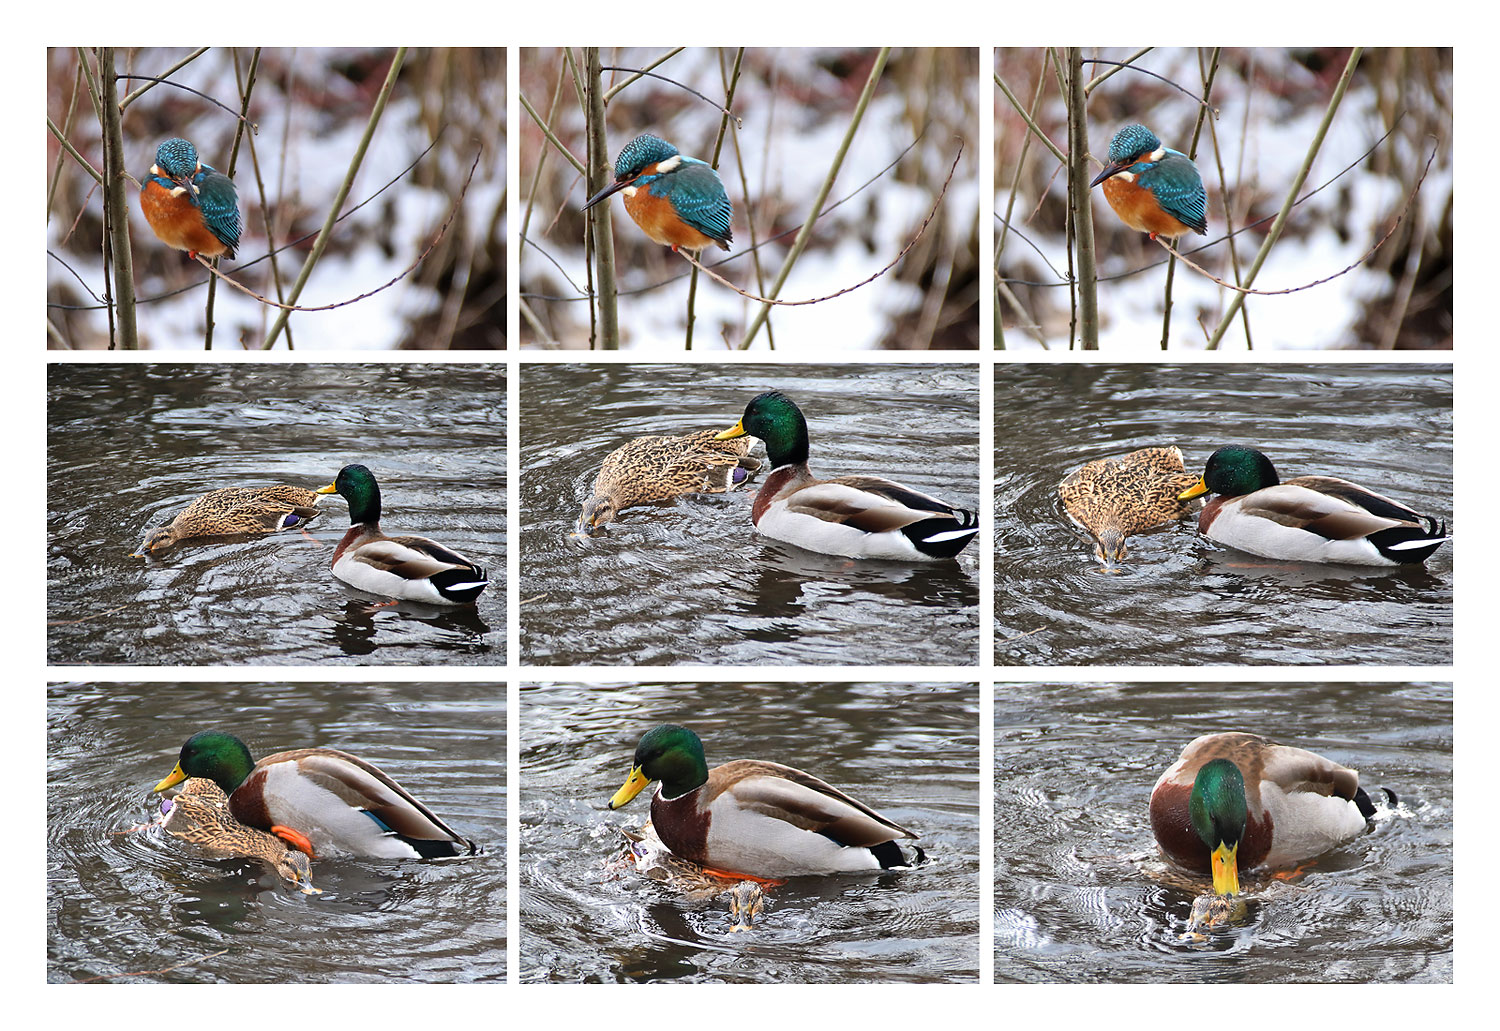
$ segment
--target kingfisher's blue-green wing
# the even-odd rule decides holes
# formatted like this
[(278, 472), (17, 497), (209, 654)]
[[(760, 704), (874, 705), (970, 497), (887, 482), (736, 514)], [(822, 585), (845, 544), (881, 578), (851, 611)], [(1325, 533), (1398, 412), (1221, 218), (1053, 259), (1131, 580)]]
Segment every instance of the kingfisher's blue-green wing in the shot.
[(208, 166), (203, 166), (202, 171), (193, 179), (198, 191), (195, 200), (203, 215), (205, 225), (229, 250), (229, 257), (233, 257), (241, 235), (242, 227), (236, 189), (232, 180)]
[(667, 197), (678, 215), (689, 225), (726, 247), (732, 239), (733, 208), (718, 174), (707, 163), (686, 158), (680, 166), (651, 184), (650, 190), (654, 195)]
[(1206, 205), (1206, 193), (1200, 174), (1190, 159), (1178, 152), (1169, 150), (1162, 160), (1145, 166), (1138, 176), (1138, 184), (1150, 191), (1165, 211), (1200, 234), (1207, 234)]

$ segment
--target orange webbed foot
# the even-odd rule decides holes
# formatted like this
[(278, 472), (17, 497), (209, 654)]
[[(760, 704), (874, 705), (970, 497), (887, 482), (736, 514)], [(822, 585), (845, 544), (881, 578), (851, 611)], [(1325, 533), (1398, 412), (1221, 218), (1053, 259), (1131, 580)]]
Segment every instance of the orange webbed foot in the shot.
[(1278, 871), (1272, 874), (1273, 879), (1288, 882), (1292, 881), (1300, 877), (1317, 864), (1314, 862), (1308, 862), (1298, 866), (1291, 870), (1282, 871)]
[(273, 825), (270, 829), (271, 833), (287, 842), (291, 847), (306, 853), (309, 857), (316, 858), (310, 840), (300, 832), (294, 829), (280, 825)]
[(706, 875), (718, 879), (735, 882), (744, 881), (750, 881), (772, 887), (778, 887), (784, 884), (785, 880), (770, 879), (707, 867), (701, 867), (702, 872)]

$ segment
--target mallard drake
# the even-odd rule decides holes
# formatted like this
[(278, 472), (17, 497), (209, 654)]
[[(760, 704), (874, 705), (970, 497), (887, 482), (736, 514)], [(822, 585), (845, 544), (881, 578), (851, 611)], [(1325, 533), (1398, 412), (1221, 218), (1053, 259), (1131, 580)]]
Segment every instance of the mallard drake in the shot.
[(1212, 539), (1259, 557), (1309, 562), (1392, 566), (1424, 563), (1448, 537), (1444, 524), (1354, 483), (1334, 477), (1302, 476), (1282, 482), (1268, 458), (1256, 449), (1242, 446), (1225, 446), (1209, 457), (1202, 479), (1179, 496), (1186, 501), (1211, 492), (1217, 496), (1208, 501), (1200, 515), (1199, 530)]
[(194, 733), (182, 747), (176, 767), (152, 790), (162, 793), (189, 778), (209, 778), (229, 795), (229, 812), (244, 825), (272, 832), (317, 857), (336, 854), (380, 858), (434, 858), (475, 852), (475, 843), (462, 837), (379, 768), (351, 754), (329, 748), (306, 748), (279, 752), (255, 762), (242, 739), (219, 730)]
[(732, 490), (745, 482), (760, 468), (760, 462), (746, 455), (754, 439), (718, 440), (715, 431), (708, 430), (682, 436), (649, 436), (632, 439), (606, 457), (594, 481), (592, 497), (583, 505), (577, 526), (578, 532), (587, 534), (612, 521), (622, 511), (635, 505), (668, 500), (689, 493), (718, 493)]
[(196, 777), (187, 779), (174, 797), (163, 802), (163, 829), (174, 836), (198, 847), (212, 856), (256, 859), (264, 862), (286, 881), (307, 893), (321, 893), (311, 883), (308, 855), (291, 847), (282, 839), (239, 822), (229, 810), (229, 798), (214, 780)]
[(349, 504), (351, 526), (334, 551), (331, 566), (335, 577), (356, 588), (386, 597), (438, 605), (472, 604), (490, 583), (483, 568), (458, 553), (427, 538), (415, 536), (387, 537), (380, 531), (381, 497), (377, 480), (367, 467), (355, 464), (341, 468), (334, 483), (318, 489), (319, 494), (339, 493)]
[(765, 480), (753, 504), (752, 519), (759, 533), (818, 553), (866, 559), (937, 561), (954, 557), (978, 534), (977, 514), (954, 507), (916, 489), (876, 476), (850, 476), (827, 480), (816, 480), (808, 469), (809, 446), (806, 420), (796, 404), (782, 393), (773, 391), (755, 396), (735, 426), (717, 435), (720, 440), (751, 434), (764, 440), (772, 471)]
[(1185, 470), (1181, 451), (1176, 447), (1143, 448), (1122, 456), (1094, 460), (1069, 474), (1057, 487), (1069, 519), (1096, 539), (1095, 555), (1106, 564), (1125, 559), (1127, 537), (1170, 523), (1198, 507), (1202, 502), (1180, 500), (1179, 495), (1191, 488), (1198, 478)]
[(286, 485), (251, 488), (222, 488), (211, 491), (197, 498), (175, 516), (170, 524), (149, 530), (134, 557), (168, 548), (181, 541), (194, 538), (269, 533), (306, 523), (320, 514), (317, 505), (321, 499), (316, 490)]
[(1187, 869), (1212, 875), (1216, 894), (1238, 894), (1238, 870), (1262, 866), (1274, 868), (1297, 865), (1365, 832), (1375, 808), (1358, 782), (1358, 773), (1310, 751), (1278, 744), (1249, 733), (1221, 733), (1199, 737), (1187, 745), (1177, 762), (1161, 775), (1154, 786), (1149, 807), (1152, 829), (1159, 847), (1169, 860)]
[(611, 810), (624, 806), (652, 781), (661, 781), (651, 803), (651, 822), (659, 839), (677, 856), (722, 874), (769, 878), (900, 868), (911, 865), (895, 839), (916, 839), (917, 835), (809, 774), (772, 762), (739, 759), (708, 770), (700, 738), (688, 728), (665, 724), (646, 733), (639, 742), (630, 775), (608, 804)]

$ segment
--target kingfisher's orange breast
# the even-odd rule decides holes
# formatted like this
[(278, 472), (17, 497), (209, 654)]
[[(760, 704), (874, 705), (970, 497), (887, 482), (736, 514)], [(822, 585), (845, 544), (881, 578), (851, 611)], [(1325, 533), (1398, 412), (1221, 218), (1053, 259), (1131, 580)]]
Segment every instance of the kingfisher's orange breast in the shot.
[(1195, 230), (1163, 210), (1150, 191), (1132, 182), (1113, 175), (1101, 185), (1107, 201), (1122, 221), (1133, 230), (1174, 238)]
[(648, 187), (635, 187), (631, 193), (625, 197), (625, 208), (635, 222), (652, 240), (660, 244), (696, 251), (718, 242), (683, 221), (677, 214), (668, 198), (653, 195)]
[(209, 259), (226, 253), (228, 249), (205, 224), (200, 209), (191, 202), (185, 193), (176, 194), (152, 179), (141, 189), (140, 200), (142, 211), (153, 231), (162, 242), (177, 249), (199, 253)]

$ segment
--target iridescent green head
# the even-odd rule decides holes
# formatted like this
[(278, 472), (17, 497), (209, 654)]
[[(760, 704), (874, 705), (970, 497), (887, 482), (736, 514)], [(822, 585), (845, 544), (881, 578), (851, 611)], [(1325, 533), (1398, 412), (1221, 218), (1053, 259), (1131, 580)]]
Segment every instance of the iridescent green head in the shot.
[(678, 725), (662, 725), (646, 733), (641, 739), (636, 750), (631, 774), (609, 803), (610, 809), (617, 809), (629, 802), (651, 781), (661, 781), (663, 797), (676, 798), (699, 787), (708, 780), (708, 772), (701, 741), (694, 732)]
[(1204, 473), (1198, 484), (1179, 495), (1180, 500), (1190, 500), (1210, 492), (1228, 497), (1239, 497), (1280, 484), (1279, 476), (1269, 459), (1257, 449), (1239, 445), (1231, 445), (1220, 448), (1211, 455), (1206, 464)]
[(254, 761), (248, 748), (242, 740), (229, 733), (217, 731), (202, 731), (189, 738), (181, 748), (177, 765), (171, 773), (152, 790), (160, 792), (193, 776), (213, 780), (226, 794), (231, 794), (250, 774), (254, 766)]
[(1222, 895), (1238, 893), (1237, 866), (1237, 849), (1246, 829), (1248, 812), (1243, 776), (1237, 766), (1228, 759), (1213, 759), (1201, 767), (1196, 775), (1189, 802), (1189, 818), (1195, 832), (1210, 852), (1215, 892)]
[(349, 505), (351, 523), (355, 525), (363, 524), (378, 525), (381, 513), (381, 493), (375, 477), (367, 467), (356, 463), (342, 467), (334, 483), (318, 489), (315, 493), (322, 494), (339, 493)]
[(806, 463), (808, 459), (808, 434), (805, 418), (795, 403), (779, 390), (760, 394), (751, 400), (739, 422), (734, 427), (717, 435), (720, 440), (749, 435), (761, 438), (765, 442), (768, 459), (774, 469), (785, 465)]

